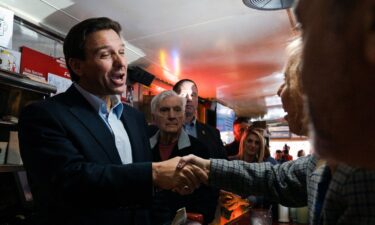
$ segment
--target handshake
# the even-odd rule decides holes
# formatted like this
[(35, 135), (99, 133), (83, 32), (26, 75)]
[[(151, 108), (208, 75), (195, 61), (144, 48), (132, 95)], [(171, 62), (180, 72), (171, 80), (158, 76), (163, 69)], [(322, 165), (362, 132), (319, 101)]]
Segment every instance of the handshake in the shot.
[(190, 194), (199, 187), (201, 183), (208, 184), (208, 176), (210, 168), (210, 160), (200, 158), (194, 155), (189, 155), (182, 157), (176, 157), (165, 161), (152, 163), (152, 173), (154, 186), (162, 189), (171, 190), (177, 192), (182, 195)]

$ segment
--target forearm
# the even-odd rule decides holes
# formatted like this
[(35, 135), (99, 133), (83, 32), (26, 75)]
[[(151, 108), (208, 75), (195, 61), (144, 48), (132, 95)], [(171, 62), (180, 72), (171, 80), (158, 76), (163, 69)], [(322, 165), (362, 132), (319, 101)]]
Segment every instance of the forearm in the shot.
[(225, 190), (230, 191), (243, 196), (254, 195), (262, 195), (267, 196), (270, 200), (280, 202), (286, 205), (307, 205), (306, 176), (307, 166), (306, 159), (273, 166), (269, 163), (248, 163), (241, 161), (231, 161), (212, 159), (210, 168), (209, 181), (210, 185), (216, 186)]

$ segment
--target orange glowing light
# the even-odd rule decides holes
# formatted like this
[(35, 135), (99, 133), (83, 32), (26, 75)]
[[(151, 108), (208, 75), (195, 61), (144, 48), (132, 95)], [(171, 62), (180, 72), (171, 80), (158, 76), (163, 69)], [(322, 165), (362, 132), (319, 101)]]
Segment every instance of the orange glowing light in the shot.
[[(159, 53), (159, 58), (160, 64), (163, 70), (163, 74), (164, 78), (165, 79), (170, 82), (173, 83), (177, 82), (179, 80), (180, 68), (180, 60), (178, 54), (173, 54), (173, 56), (171, 60), (168, 60), (172, 57), (169, 57), (167, 53), (163, 50), (160, 50)], [(169, 61), (172, 61), (173, 65), (173, 71), (169, 65)]]

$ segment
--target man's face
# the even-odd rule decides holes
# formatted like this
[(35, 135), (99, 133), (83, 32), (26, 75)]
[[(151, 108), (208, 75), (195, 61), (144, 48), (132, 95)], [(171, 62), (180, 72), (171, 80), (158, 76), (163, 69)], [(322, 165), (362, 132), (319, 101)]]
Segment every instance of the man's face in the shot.
[(184, 114), (183, 103), (181, 99), (179, 97), (175, 96), (171, 96), (164, 98), (159, 104), (156, 112), (153, 116), (154, 122), (156, 126), (160, 129), (160, 131), (165, 133), (172, 134), (179, 133), (181, 130), (183, 125), (184, 119)]
[(187, 99), (185, 111), (187, 117), (190, 117), (195, 115), (198, 105), (198, 90), (196, 86), (193, 83), (189, 82), (185, 82), (180, 86), (181, 90), (179, 96), (183, 97)]
[(110, 29), (111, 30), (103, 30), (92, 33), (88, 35), (84, 48), (85, 54), (85, 60), (80, 60), (74, 59), (75, 63), (71, 64), (73, 69), (80, 77), (79, 85), (88, 91), (100, 97), (116, 94), (122, 94), (126, 89), (127, 61), (125, 55), (125, 46), (123, 41), (116, 32)]
[(241, 140), (242, 135), (244, 132), (248, 127), (249, 126), (248, 123), (243, 122), (241, 123), (234, 124), (233, 128), (233, 132), (235, 140), (238, 142)]
[(375, 106), (374, 102), (375, 90), (375, 72), (374, 63), (369, 61), (366, 55), (367, 42), (374, 32), (374, 5), (373, 1), (309, 0), (300, 0), (296, 10), (297, 16), (302, 25), (304, 46), (302, 74), (303, 87), (307, 97), (309, 113), (313, 128), (314, 148), (320, 155), (329, 159), (342, 161), (354, 165), (374, 167), (373, 160), (375, 156), (375, 140), (373, 136), (375, 132)]

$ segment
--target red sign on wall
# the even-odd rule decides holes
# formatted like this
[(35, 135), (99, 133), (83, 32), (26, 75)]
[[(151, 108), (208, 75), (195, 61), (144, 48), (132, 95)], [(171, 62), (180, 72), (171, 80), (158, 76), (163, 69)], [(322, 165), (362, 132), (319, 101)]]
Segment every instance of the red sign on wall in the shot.
[(70, 79), (70, 76), (65, 64), (64, 60), (58, 59), (60, 58), (55, 58), (24, 46), (20, 48), (22, 53), (21, 58), (21, 62), (20, 73), (26, 75), (33, 77), (37, 79), (44, 79), (46, 82), (49, 73), (51, 73), (65, 78)]

